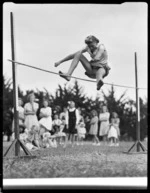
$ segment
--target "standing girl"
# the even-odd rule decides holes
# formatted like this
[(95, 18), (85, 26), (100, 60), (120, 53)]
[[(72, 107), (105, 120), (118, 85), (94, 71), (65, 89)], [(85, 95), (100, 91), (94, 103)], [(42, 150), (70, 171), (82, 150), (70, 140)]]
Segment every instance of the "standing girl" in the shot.
[[(97, 80), (97, 90), (101, 90), (100, 89), (103, 84), (103, 78), (108, 75), (110, 68), (108, 65), (108, 57), (107, 52), (103, 44), (98, 44), (99, 42), (99, 38), (98, 40), (95, 36), (89, 35), (85, 40), (86, 47), (75, 53), (70, 55), (59, 61), (55, 63), (55, 67), (59, 66), (62, 63), (69, 60), (73, 59), (73, 60), (69, 69), (67, 73), (61, 73), (63, 72), (59, 71), (60, 76), (64, 78), (68, 81), (70, 81), (71, 77), (70, 77), (80, 61), (86, 71), (85, 73), (88, 77), (93, 78)], [(92, 59), (91, 61), (86, 60), (88, 59), (81, 53), (86, 53), (84, 52), (88, 52), (90, 55)]]
[(120, 131), (119, 127), (120, 119), (119, 120), (118, 115), (115, 111), (114, 113), (113, 111), (111, 121), (110, 128), (108, 132), (108, 138), (110, 141), (110, 146), (119, 146), (119, 141)]
[(35, 99), (35, 96), (33, 92), (29, 94), (27, 98), (29, 102), (25, 104), (24, 108), (25, 120), (25, 125), (28, 130), (30, 130), (31, 129), (33, 125), (39, 128), (39, 124), (36, 113), (37, 113), (37, 111), (39, 107), (39, 106), (35, 101), (34, 103)]
[(102, 109), (102, 113), (99, 114), (100, 126), (99, 136), (102, 136), (103, 138), (103, 142), (106, 142), (107, 138), (107, 136), (109, 128), (109, 121), (110, 113), (109, 113), (106, 105), (103, 105)]
[(49, 103), (47, 99), (44, 99), (43, 102), (43, 108), (40, 109), (40, 115), (39, 115), (41, 119), (39, 120), (40, 128), (40, 134), (42, 137), (43, 133), (44, 133), (51, 130), (52, 128), (52, 117), (51, 119), (52, 112), (51, 108), (47, 105), (49, 105)]
[(64, 107), (64, 112), (60, 114), (61, 123), (62, 121), (60, 128), (61, 126), (61, 129), (62, 133), (66, 134), (61, 138), (64, 138), (64, 144), (63, 148), (65, 148), (68, 141), (69, 134), (69, 130), (67, 129), (66, 122), (66, 115), (67, 111), (68, 111), (66, 107)]
[(78, 109), (75, 108), (75, 104), (74, 101), (70, 101), (69, 106), (69, 108), (67, 112), (66, 113), (66, 130), (67, 128), (70, 136), (70, 138), (72, 142), (72, 147), (74, 144), (75, 138), (75, 134), (77, 134), (77, 126), (79, 122), (79, 116)]
[(98, 117), (97, 112), (98, 111), (94, 110), (91, 112), (92, 118), (90, 122), (90, 126), (91, 124), (89, 134), (93, 136), (93, 145), (100, 145), (100, 144), (99, 140), (97, 136), (98, 128)]
[[(80, 142), (81, 145), (83, 145), (83, 140), (85, 139), (86, 131), (85, 125), (83, 117), (82, 118), (81, 117), (78, 125), (77, 128), (77, 135), (78, 133), (77, 138), (78, 142)], [(78, 145), (78, 143), (76, 144)]]
[(35, 101), (35, 96), (33, 92), (29, 94), (27, 98), (29, 102), (25, 104), (24, 109), (25, 119), (25, 123), (24, 123), (26, 127), (29, 132), (31, 131), (31, 129), (35, 131), (37, 132), (33, 132), (34, 136), (34, 139), (35, 145), (39, 147), (39, 124), (36, 113), (37, 113), (37, 111), (39, 107), (39, 105), (33, 101)]

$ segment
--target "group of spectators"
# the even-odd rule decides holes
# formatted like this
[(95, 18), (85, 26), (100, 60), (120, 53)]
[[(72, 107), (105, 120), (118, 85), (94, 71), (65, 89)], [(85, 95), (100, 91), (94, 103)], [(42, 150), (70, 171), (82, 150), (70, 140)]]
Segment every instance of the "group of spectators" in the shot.
[[(20, 140), (25, 144), (28, 149), (33, 150), (44, 148), (51, 148), (49, 147), (57, 148), (58, 144), (63, 145), (64, 149), (70, 142), (72, 146), (76, 145), (83, 145), (86, 140), (88, 135), (92, 136), (92, 145), (97, 145), (97, 146), (101, 145), (100, 141), (98, 136), (102, 137), (102, 142), (111, 146), (119, 146), (119, 138), (120, 134), (119, 125), (120, 120), (116, 112), (113, 112), (111, 116), (105, 104), (102, 108), (102, 112), (98, 115), (98, 113), (96, 110), (92, 110), (89, 116), (84, 117), (80, 108), (76, 108), (75, 101), (69, 101), (67, 107), (64, 107), (61, 113), (55, 113), (52, 120), (52, 110), (49, 104), (48, 99), (43, 98), (43, 106), (40, 110), (39, 117), (40, 117), (39, 121), (37, 117), (37, 112), (39, 108), (39, 104), (35, 100), (35, 96), (33, 92), (28, 95), (28, 101), (23, 107), (23, 102), (21, 98), (19, 98), (18, 103), (19, 120), (19, 124)], [(12, 128), (12, 138), (14, 138), (14, 121), (13, 119)], [(14, 112), (14, 109), (11, 110)]]

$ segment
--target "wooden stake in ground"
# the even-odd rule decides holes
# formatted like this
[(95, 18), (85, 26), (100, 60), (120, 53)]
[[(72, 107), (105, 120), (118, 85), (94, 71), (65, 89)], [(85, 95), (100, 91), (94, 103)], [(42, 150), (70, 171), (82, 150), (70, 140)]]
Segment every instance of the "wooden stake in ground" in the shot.
[[(137, 54), (135, 51), (135, 83), (136, 99), (136, 141), (127, 152), (123, 152), (126, 153), (130, 153), (130, 152), (136, 145), (136, 152), (132, 152), (135, 153), (146, 153), (147, 151), (147, 150), (141, 142), (140, 139), (140, 106), (139, 99), (138, 90), (139, 92), (138, 83), (138, 75), (137, 60)], [(140, 146), (142, 150), (142, 152), (140, 152), (140, 151)]]
[[(13, 97), (14, 113), (14, 125), (15, 135), (15, 139), (8, 149), (7, 150), (4, 155), (5, 158), (6, 156), (11, 150), (15, 145), (15, 155), (16, 157), (20, 156), (20, 146), (21, 146), (26, 155), (31, 157), (32, 155), (29, 151), (19, 139), (19, 127), (18, 106), (18, 92), (17, 79), (16, 72), (17, 68), (17, 64), (14, 62), (12, 62), (12, 69), (13, 85)], [(14, 33), (13, 18), (13, 14), (11, 11), (10, 16), (10, 20), (11, 36), (11, 46), (12, 56), (12, 60), (15, 60), (15, 55), (14, 38)]]

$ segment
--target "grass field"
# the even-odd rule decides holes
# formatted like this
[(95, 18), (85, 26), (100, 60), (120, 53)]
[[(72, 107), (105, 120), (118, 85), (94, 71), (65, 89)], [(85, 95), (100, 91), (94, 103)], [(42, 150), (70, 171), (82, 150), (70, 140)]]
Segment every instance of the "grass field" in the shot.
[[(59, 145), (57, 149), (53, 148), (45, 149), (32, 152), (32, 154), (36, 155), (37, 157), (33, 159), (6, 159), (8, 158), (3, 159), (3, 178), (7, 179), (10, 178), (40, 178), (79, 177), (147, 177), (147, 154), (124, 154), (123, 151), (127, 151), (131, 146), (135, 142), (120, 142), (120, 147), (111, 147), (102, 145), (100, 146), (92, 146), (90, 142), (85, 142), (84, 146), (76, 146), (72, 147), (69, 144), (66, 149)], [(8, 143), (5, 143), (3, 149), (4, 154), (8, 147)], [(142, 142), (145, 147), (147, 147), (147, 142)]]

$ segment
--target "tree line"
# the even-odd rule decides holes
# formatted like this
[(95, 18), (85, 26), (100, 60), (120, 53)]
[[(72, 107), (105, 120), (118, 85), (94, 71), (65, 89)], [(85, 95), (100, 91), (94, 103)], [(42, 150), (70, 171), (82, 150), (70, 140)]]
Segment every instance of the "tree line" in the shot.
[[(126, 92), (122, 93), (118, 100), (115, 96), (115, 90), (113, 84), (107, 94), (102, 90), (103, 102), (98, 95), (95, 100), (85, 94), (82, 86), (80, 86), (78, 81), (75, 81), (73, 87), (66, 88), (66, 85), (63, 86), (59, 85), (54, 94), (50, 94), (48, 90), (44, 88), (45, 91), (41, 91), (37, 88), (34, 92), (39, 104), (39, 109), (42, 107), (42, 101), (44, 97), (49, 99), (53, 114), (61, 112), (64, 106), (68, 106), (68, 101), (73, 100), (76, 104), (76, 106), (80, 108), (84, 117), (90, 114), (91, 110), (95, 109), (99, 114), (101, 111), (102, 104), (106, 104), (110, 113), (115, 112), (119, 115), (120, 121), (120, 127), (121, 137), (123, 138), (127, 137), (136, 140), (136, 110), (135, 112), (136, 105), (135, 101), (127, 98)], [(12, 112), (13, 104), (13, 98), (12, 79), (6, 79), (3, 75), (3, 133), (9, 136), (11, 135), (11, 131), (13, 116)], [(140, 125), (141, 141), (147, 136), (147, 100), (146, 102), (140, 97)], [(18, 86), (18, 96), (23, 99), (24, 105), (27, 101), (27, 96), (32, 90), (27, 90), (25, 94)], [(39, 119), (39, 111), (36, 113)]]

